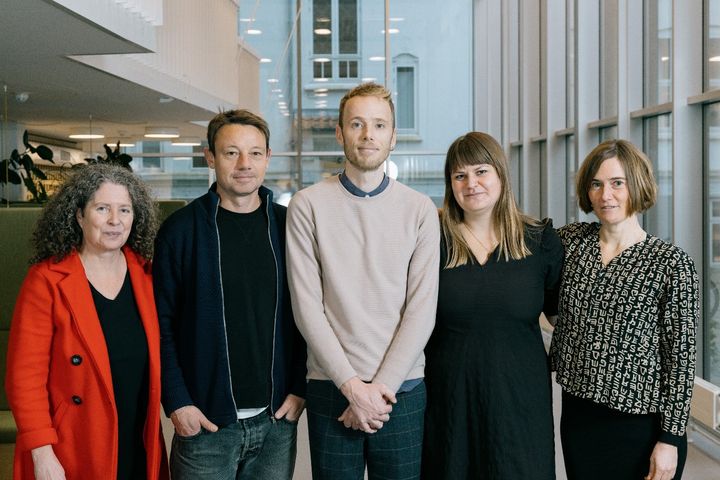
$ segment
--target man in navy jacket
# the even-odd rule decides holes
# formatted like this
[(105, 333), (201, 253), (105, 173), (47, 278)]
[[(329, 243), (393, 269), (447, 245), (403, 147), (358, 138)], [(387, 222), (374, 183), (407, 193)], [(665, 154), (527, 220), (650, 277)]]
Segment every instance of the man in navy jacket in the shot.
[(215, 170), (217, 180), (207, 193), (176, 212), (165, 221), (158, 233), (153, 268), (154, 286), (161, 333), (162, 375), (162, 403), (175, 428), (170, 463), (173, 480), (205, 478), (229, 479), (291, 479), (294, 470), (297, 422), (304, 408), (306, 346), (293, 321), (285, 269), (285, 207), (272, 203), (272, 192), (262, 185), (271, 154), (267, 122), (244, 109), (219, 113), (208, 125), (208, 145), (205, 154), (209, 167)]

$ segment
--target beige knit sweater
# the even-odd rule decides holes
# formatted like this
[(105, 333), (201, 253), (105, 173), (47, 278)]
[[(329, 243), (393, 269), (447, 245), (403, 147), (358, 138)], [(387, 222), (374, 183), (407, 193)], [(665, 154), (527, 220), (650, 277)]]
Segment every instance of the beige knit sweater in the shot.
[(357, 197), (348, 192), (334, 176), (295, 194), (288, 208), (287, 225), (287, 257), (289, 281), (295, 320), (308, 345), (308, 379), (330, 379), (339, 387), (355, 375), (366, 381), (381, 382), (396, 392), (404, 380), (424, 377), (424, 347), (433, 329), (436, 311), (439, 265), (439, 222), (436, 208), (429, 198), (393, 180), (383, 192), (373, 197)]

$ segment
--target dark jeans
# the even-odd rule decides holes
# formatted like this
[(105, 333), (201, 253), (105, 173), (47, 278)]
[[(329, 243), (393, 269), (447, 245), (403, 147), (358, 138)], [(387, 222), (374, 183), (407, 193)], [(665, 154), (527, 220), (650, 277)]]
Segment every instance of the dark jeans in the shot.
[(424, 381), (409, 392), (397, 394), (397, 403), (393, 407), (389, 421), (373, 435), (345, 427), (338, 419), (349, 403), (332, 382), (312, 380), (308, 382), (306, 399), (313, 480), (350, 480), (363, 479), (366, 464), (369, 480), (392, 479), (420, 479), (420, 473), (426, 392)]
[(203, 430), (196, 435), (189, 437), (174, 435), (170, 459), (171, 476), (173, 480), (195, 480), (207, 478), (217, 480), (238, 480), (242, 479), (263, 480), (274, 480), (291, 479), (295, 470), (297, 423), (288, 421), (284, 419), (276, 420), (266, 411), (254, 417), (240, 420), (213, 433)]

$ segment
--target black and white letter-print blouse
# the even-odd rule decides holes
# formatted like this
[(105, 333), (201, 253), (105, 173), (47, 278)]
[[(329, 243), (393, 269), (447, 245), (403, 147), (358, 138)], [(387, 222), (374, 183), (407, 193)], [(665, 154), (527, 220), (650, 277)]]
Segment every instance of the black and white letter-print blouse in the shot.
[(557, 230), (565, 247), (565, 262), (560, 294), (559, 312), (550, 354), (557, 381), (567, 393), (628, 413), (641, 414), (656, 412), (660, 414), (662, 432), (660, 440), (673, 445), (685, 433), (693, 388), (696, 357), (695, 333), (699, 313), (698, 280), (693, 261), (683, 250), (648, 234), (646, 240), (627, 248), (604, 267), (601, 260), (598, 223), (574, 223)]

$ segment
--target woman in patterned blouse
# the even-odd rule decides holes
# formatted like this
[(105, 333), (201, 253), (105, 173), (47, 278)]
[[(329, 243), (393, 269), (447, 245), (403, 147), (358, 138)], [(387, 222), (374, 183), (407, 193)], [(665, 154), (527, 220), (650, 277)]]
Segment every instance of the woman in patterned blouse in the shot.
[(653, 206), (658, 193), (650, 162), (643, 153), (626, 140), (610, 140), (600, 144), (587, 156), (577, 175), (577, 193), (580, 208), (587, 213), (594, 212), (600, 223), (572, 223), (558, 230), (566, 251), (558, 318), (551, 348), (552, 365), (563, 391), (561, 433), (565, 464), (569, 479), (582, 478), (668, 480), (681, 477), (687, 451), (686, 431), (693, 385), (696, 358), (695, 335), (698, 312), (698, 279), (692, 259), (681, 249), (645, 232), (639, 223), (638, 214)]

